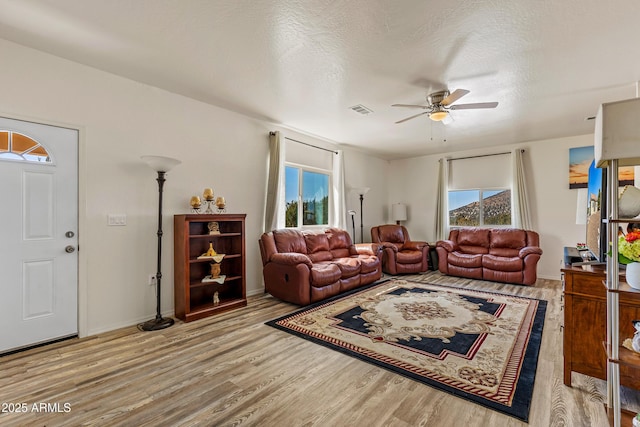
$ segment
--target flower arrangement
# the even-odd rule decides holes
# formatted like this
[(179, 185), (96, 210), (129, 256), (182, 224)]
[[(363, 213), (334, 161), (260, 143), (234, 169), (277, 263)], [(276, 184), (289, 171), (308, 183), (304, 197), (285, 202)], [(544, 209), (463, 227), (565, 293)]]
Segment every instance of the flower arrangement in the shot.
[(620, 264), (629, 264), (635, 262), (640, 262), (640, 231), (631, 231), (627, 235), (619, 237), (618, 245), (619, 259)]

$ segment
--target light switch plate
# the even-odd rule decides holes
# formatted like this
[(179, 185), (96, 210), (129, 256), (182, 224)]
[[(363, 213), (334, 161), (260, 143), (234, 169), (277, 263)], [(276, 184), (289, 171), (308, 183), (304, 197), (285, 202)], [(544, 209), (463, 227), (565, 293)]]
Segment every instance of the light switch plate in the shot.
[(109, 214), (108, 217), (108, 225), (111, 226), (125, 226), (126, 224), (126, 214)]

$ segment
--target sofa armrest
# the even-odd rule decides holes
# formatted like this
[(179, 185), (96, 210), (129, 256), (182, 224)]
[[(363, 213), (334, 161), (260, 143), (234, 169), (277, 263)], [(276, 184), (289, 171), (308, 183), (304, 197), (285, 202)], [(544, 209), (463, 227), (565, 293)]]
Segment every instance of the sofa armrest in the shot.
[(382, 242), (381, 245), (381, 250), (385, 250), (388, 249), (395, 253), (399, 252), (398, 251), (398, 247), (396, 245), (389, 242)]
[(531, 246), (530, 246), (522, 248), (519, 252), (519, 257), (524, 259), (527, 255), (534, 254), (540, 255), (544, 252), (539, 247)]
[(356, 244), (354, 246), (358, 255), (369, 255), (378, 256), (380, 251), (382, 251), (382, 245), (375, 243), (362, 243)]
[(403, 250), (407, 249), (410, 250), (415, 250), (422, 251), (425, 247), (429, 248), (427, 242), (421, 241), (406, 241), (403, 246)]
[(306, 264), (310, 268), (312, 267), (312, 263), (310, 259), (307, 255), (291, 252), (293, 253), (277, 253), (272, 255), (270, 261), (271, 262), (284, 265), (289, 265)]
[(453, 241), (449, 240), (441, 240), (437, 242), (436, 246), (444, 249), (448, 252), (452, 252), (456, 250), (456, 246), (457, 246)]

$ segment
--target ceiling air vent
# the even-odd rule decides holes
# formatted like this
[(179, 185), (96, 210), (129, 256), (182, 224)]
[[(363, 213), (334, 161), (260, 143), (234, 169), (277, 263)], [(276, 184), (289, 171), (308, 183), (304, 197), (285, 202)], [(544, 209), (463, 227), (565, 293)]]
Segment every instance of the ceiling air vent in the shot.
[(365, 115), (369, 114), (373, 112), (372, 110), (360, 104), (350, 107), (350, 109), (360, 114)]

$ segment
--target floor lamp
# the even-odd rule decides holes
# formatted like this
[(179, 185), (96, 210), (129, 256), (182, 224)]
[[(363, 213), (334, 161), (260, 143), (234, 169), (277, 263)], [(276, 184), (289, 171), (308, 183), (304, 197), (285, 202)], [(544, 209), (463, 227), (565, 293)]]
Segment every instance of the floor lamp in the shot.
[(371, 189), (368, 187), (363, 187), (359, 188), (354, 189), (357, 194), (359, 194), (360, 206), (360, 218), (361, 238), (361, 243), (364, 243), (363, 220), (363, 206), (364, 194), (365, 194)]
[(160, 156), (142, 156), (141, 159), (150, 167), (156, 171), (158, 175), (157, 179), (159, 196), (158, 209), (157, 253), (156, 293), (156, 318), (138, 325), (141, 330), (148, 331), (160, 330), (168, 327), (174, 324), (173, 318), (163, 318), (161, 314), (161, 281), (162, 277), (161, 266), (162, 244), (162, 221), (163, 187), (165, 180), (165, 173), (182, 162), (172, 158)]

